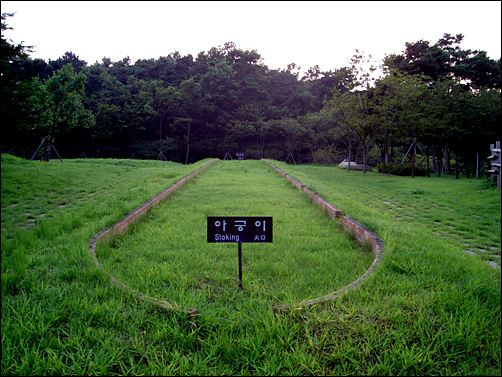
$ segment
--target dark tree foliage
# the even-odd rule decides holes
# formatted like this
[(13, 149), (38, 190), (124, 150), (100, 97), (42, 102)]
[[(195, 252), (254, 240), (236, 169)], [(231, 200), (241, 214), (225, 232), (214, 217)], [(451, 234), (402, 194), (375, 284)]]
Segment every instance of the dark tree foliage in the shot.
[(83, 69), (83, 68), (87, 66), (87, 62), (83, 60), (79, 59), (79, 57), (72, 52), (66, 52), (63, 56), (55, 60), (49, 60), (49, 64), (54, 72), (61, 69), (66, 65), (70, 63), (72, 64), (72, 66), (76, 73), (80, 73)]
[(455, 36), (445, 33), (441, 39), (435, 45), (430, 45), (430, 42), (421, 40), (413, 43), (407, 42), (406, 47), (402, 55), (391, 55), (387, 56), (384, 63), (388, 68), (409, 74), (422, 74), (436, 81), (440, 79), (455, 78), (468, 81), (474, 88), (487, 87), (501, 89), (501, 83), (500, 58), (498, 62), (492, 59), (488, 58), (485, 51), (473, 50), (466, 50), (459, 48), (464, 36), (460, 33)]
[[(58, 150), (66, 157), (161, 158), (186, 163), (209, 157), (223, 158), (226, 153), (244, 152), (248, 158), (266, 158), (285, 159), (293, 156), (296, 162), (338, 163), (342, 158), (377, 159), (383, 162), (400, 161), (415, 138), (422, 149), (439, 161), (446, 146), (468, 172), (478, 152), (485, 158), (489, 144), (500, 139), (500, 62), (488, 58), (485, 51), (461, 49), (462, 35), (445, 34), (435, 45), (423, 40), (407, 43), (402, 54), (389, 55), (384, 59), (385, 75), (367, 87), (358, 86), (362, 78), (370, 82), (356, 64), (322, 72), (317, 65), (300, 75), (300, 67), (293, 62), (284, 69), (268, 69), (257, 50), (243, 50), (230, 41), (193, 56), (174, 52), (156, 59), (140, 59), (133, 63), (128, 56), (116, 62), (106, 57), (90, 66), (71, 51), (54, 60), (30, 59), (27, 46), (14, 45), (4, 37), (8, 14), (2, 14), (1, 74), (2, 151), (29, 157), (40, 141), (40, 133), (25, 130), (39, 122), (32, 102), (34, 86), (57, 75), (70, 63), (76, 75), (85, 75), (85, 92), (79, 94), (83, 115), (92, 113), (93, 121), (84, 126), (60, 127), (57, 137)], [(362, 55), (353, 56), (353, 62), (362, 62)]]
[(21, 44), (16, 45), (9, 39), (5, 36), (5, 31), (13, 29), (7, 25), (7, 18), (15, 15), (12, 13), (2, 13), (1, 18), (0, 72), (0, 99), (1, 135), (2, 151), (9, 151), (16, 154), (25, 155), (23, 147), (26, 141), (33, 141), (30, 135), (26, 135), (19, 126), (24, 120), (27, 111), (26, 107), (27, 99), (31, 94), (30, 86), (27, 82), (23, 80), (24, 73), (22, 67), (14, 62), (28, 60), (28, 53), (31, 52), (31, 46), (25, 46)]

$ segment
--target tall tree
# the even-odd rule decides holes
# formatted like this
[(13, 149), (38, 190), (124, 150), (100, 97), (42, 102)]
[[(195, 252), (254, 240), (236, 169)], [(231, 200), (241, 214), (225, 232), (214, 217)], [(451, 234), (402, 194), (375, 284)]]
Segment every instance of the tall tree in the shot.
[(96, 125), (92, 128), (91, 137), (94, 148), (101, 149), (119, 148), (125, 146), (131, 154), (135, 151), (135, 142), (141, 133), (138, 129), (132, 131), (134, 125), (138, 125), (137, 116), (127, 105), (134, 102), (130, 86), (121, 82), (116, 78), (112, 76), (105, 60), (103, 63), (96, 63), (85, 69), (87, 75), (86, 86), (86, 90), (89, 107), (95, 115), (96, 121)]
[(449, 70), (454, 78), (469, 82), (472, 87), (477, 88), (483, 87), (496, 88), (501, 89), (501, 81), (500, 58), (498, 62), (488, 57), (486, 52), (479, 50), (461, 49), (460, 45), (464, 37), (462, 34), (452, 35), (445, 33), (441, 39), (436, 44), (444, 51), (449, 54), (448, 63)]
[[(198, 155), (204, 147), (199, 145), (199, 149), (194, 152), (192, 147), (204, 141), (204, 137), (215, 137), (215, 135), (203, 135), (207, 123), (211, 122), (216, 111), (213, 103), (207, 100), (207, 96), (202, 87), (201, 83), (196, 81), (193, 76), (180, 84), (180, 91), (182, 98), (183, 117), (176, 119), (172, 125), (172, 134), (177, 142), (180, 155), (179, 159), (187, 164), (190, 161), (196, 160), (192, 157)], [(220, 145), (225, 143), (221, 141), (222, 137), (221, 133), (217, 133), (216, 137), (220, 138)], [(181, 155), (184, 151), (184, 159)]]
[(59, 70), (64, 66), (71, 63), (76, 73), (80, 73), (83, 68), (87, 66), (87, 62), (80, 59), (77, 55), (72, 52), (67, 51), (64, 55), (56, 60), (49, 60), (49, 64), (54, 71)]
[(351, 68), (345, 67), (331, 71), (324, 72), (320, 71), (318, 66), (314, 66), (313, 68), (310, 68), (306, 75), (302, 79), (302, 81), (306, 81), (308, 89), (314, 98), (313, 106), (316, 111), (320, 111), (325, 101), (331, 99), (334, 89), (341, 93), (348, 91), (354, 78)]
[[(474, 163), (476, 152), (486, 150), (485, 145), (489, 145), (491, 141), (501, 137), (500, 127), (501, 97), (500, 90), (496, 89), (483, 88), (476, 90), (471, 90), (470, 85), (455, 79), (440, 80), (431, 87), (433, 95), (429, 108), (433, 114), (431, 118), (435, 127), (426, 134), (431, 141), (446, 151), (453, 149), (456, 156), (464, 159), (467, 168)], [(448, 171), (449, 157), (444, 158), (445, 170)]]
[(467, 81), (475, 88), (484, 87), (501, 88), (500, 58), (498, 62), (489, 58), (485, 51), (465, 49), (459, 48), (464, 37), (461, 33), (455, 36), (445, 33), (441, 39), (436, 43), (431, 45), (429, 41), (420, 40), (416, 42), (407, 42), (406, 47), (402, 54), (392, 54), (386, 57), (383, 64), (390, 69), (395, 69), (407, 74), (422, 74), (429, 77), (432, 81), (436, 81), (440, 79), (455, 79)]
[(140, 94), (146, 99), (145, 104), (146, 110), (151, 118), (153, 127), (157, 126), (158, 132), (158, 138), (159, 152), (158, 159), (166, 159), (164, 154), (166, 146), (168, 149), (171, 145), (168, 139), (167, 135), (169, 120), (173, 120), (182, 116), (181, 104), (182, 98), (180, 91), (176, 88), (172, 86), (164, 87), (163, 83), (157, 79), (156, 80), (142, 83), (144, 88)]
[(371, 139), (376, 133), (378, 129), (381, 125), (379, 112), (376, 109), (377, 99), (373, 85), (375, 80), (374, 73), (376, 69), (373, 64), (371, 56), (366, 56), (357, 50), (351, 61), (351, 70), (355, 80), (351, 83), (349, 91), (343, 93), (335, 90), (332, 99), (325, 104), (326, 109), (332, 113), (334, 119), (344, 125), (360, 139), (363, 151), (363, 172), (366, 173), (368, 146)]
[(363, 91), (347, 92), (343, 94), (335, 93), (333, 99), (326, 103), (327, 109), (332, 112), (334, 118), (340, 123), (344, 125), (353, 133), (358, 137), (361, 143), (363, 151), (363, 172), (366, 173), (367, 157), (368, 146), (372, 138), (375, 134), (377, 128), (380, 124), (378, 119), (379, 115), (375, 110), (375, 102), (374, 89), (371, 88)]
[(86, 77), (84, 73), (76, 74), (70, 62), (57, 72), (50, 78), (42, 81), (35, 77), (34, 83), (37, 88), (36, 92), (32, 98), (33, 110), (36, 114), (35, 119), (35, 128), (44, 132), (47, 136), (50, 142), (46, 149), (45, 156), (45, 161), (49, 161), (50, 157), (51, 145), (54, 141), (55, 133), (65, 128), (67, 129), (79, 126), (90, 127), (94, 122), (94, 117), (92, 113), (84, 108), (83, 99)]
[(25, 84), (20, 78), (22, 71), (20, 67), (14, 62), (26, 60), (28, 56), (28, 52), (31, 52), (31, 46), (25, 46), (21, 43), (16, 45), (9, 39), (5, 36), (5, 32), (13, 29), (7, 25), (7, 18), (14, 16), (14, 13), (2, 13), (1, 18), (0, 67), (0, 116), (2, 120), (1, 131), (2, 147), (10, 148), (19, 145), (21, 135), (18, 125), (25, 116), (24, 104), (30, 95), (30, 86)]
[[(389, 150), (390, 146), (397, 141), (406, 139), (408, 146), (410, 141), (418, 140), (423, 132), (422, 128), (426, 115), (426, 109), (429, 103), (429, 89), (422, 75), (406, 75), (396, 72), (376, 81), (375, 94), (376, 106), (375, 110), (380, 116), (381, 128), (375, 139), (380, 149), (383, 166), (383, 173), (385, 170), (385, 163), (390, 161)], [(413, 155), (413, 161), (415, 161), (415, 156)]]

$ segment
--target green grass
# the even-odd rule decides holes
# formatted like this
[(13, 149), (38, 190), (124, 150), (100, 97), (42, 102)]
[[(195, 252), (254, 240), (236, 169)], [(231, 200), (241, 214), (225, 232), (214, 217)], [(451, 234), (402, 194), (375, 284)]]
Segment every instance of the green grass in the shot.
[[(493, 261), (500, 265), (500, 246), (501, 242), (500, 219), (500, 192), (493, 188), (485, 189), (481, 180), (471, 179), (456, 180), (453, 176), (437, 178), (405, 178), (394, 176), (384, 176), (369, 172), (366, 177), (362, 173), (341, 171), (333, 175), (333, 169), (322, 167), (291, 166), (278, 164), (306, 185), (312, 184), (325, 198), (346, 211), (350, 216), (357, 214), (365, 225), (380, 218), (389, 219), (396, 224), (411, 225), (429, 231), (436, 237), (443, 238), (469, 252), (475, 253), (487, 261)], [(352, 189), (357, 185), (357, 190)]]
[[(501, 375), (500, 269), (487, 264), (500, 256), (500, 192), (474, 179), (391, 177), (373, 173), (349, 172), (329, 167), (277, 165), (379, 235), (385, 244), (382, 262), (366, 282), (328, 304), (275, 316), (270, 309), (271, 291), (279, 292), (285, 300), (315, 296), (326, 287), (319, 281), (302, 290), (270, 276), (271, 262), (264, 259), (262, 272), (258, 267), (261, 257), (272, 258), (275, 250), (293, 253), (296, 247), (312, 252), (308, 245), (317, 241), (316, 255), (322, 255), (324, 238), (345, 242), (339, 227), (263, 161), (217, 162), (131, 229), (131, 234), (120, 238), (103, 263), (108, 272), (115, 254), (139, 250), (123, 262), (124, 272), (113, 266), (114, 273), (164, 299), (177, 296), (205, 304), (196, 324), (183, 313), (161, 311), (112, 284), (91, 259), (88, 249), (92, 235), (113, 223), (207, 161), (188, 166), (158, 161), (102, 160), (70, 160), (48, 164), (26, 161), (2, 155), (2, 375), (117, 375), (343, 375)], [(274, 244), (243, 244), (245, 291), (234, 289), (237, 271), (236, 244), (205, 244), (205, 215), (250, 215), (274, 215)], [(156, 273), (140, 262), (144, 249), (150, 249), (160, 271), (158, 281), (168, 282), (174, 267), (188, 284), (162, 288), (135, 278), (133, 264), (152, 276)], [(293, 232), (292, 217), (307, 216), (311, 231), (300, 234)], [(188, 271), (186, 265), (208, 267), (213, 261), (222, 267), (212, 271)], [(174, 248), (184, 244), (183, 254), (169, 253), (169, 241)], [(268, 194), (256, 198), (253, 189), (258, 185)], [(351, 272), (346, 272), (333, 288), (343, 285)], [(362, 251), (345, 244), (350, 256)], [(165, 265), (163, 254), (179, 260)], [(147, 244), (149, 231), (160, 241)], [(241, 205), (242, 197), (246, 195), (253, 205)], [(290, 238), (295, 238), (295, 247), (286, 251)], [(335, 264), (327, 276), (339, 276)], [(229, 179), (225, 172), (241, 166)], [(173, 229), (179, 229), (180, 240), (173, 239)], [(182, 255), (198, 255), (191, 260), (182, 260)], [(278, 272), (288, 273), (289, 267), (281, 265)], [(186, 223), (184, 218), (194, 218), (194, 223)]]
[[(202, 311), (235, 309), (236, 297), (271, 307), (276, 303), (284, 304), (324, 296), (356, 280), (371, 264), (374, 258), (371, 252), (361, 247), (320, 209), (313, 206), (308, 198), (260, 161), (247, 161), (244, 170), (242, 161), (219, 162), (209, 173), (196, 178), (168, 201), (152, 211), (147, 220), (136, 226), (131, 235), (114, 242), (118, 247), (98, 249), (97, 256), (108, 272), (129, 286), (151, 296), (188, 307), (198, 308)], [(223, 216), (272, 216), (274, 223), (274, 244), (243, 244), (243, 274), (244, 294), (235, 291), (238, 285), (237, 244), (206, 244), (206, 216)]]

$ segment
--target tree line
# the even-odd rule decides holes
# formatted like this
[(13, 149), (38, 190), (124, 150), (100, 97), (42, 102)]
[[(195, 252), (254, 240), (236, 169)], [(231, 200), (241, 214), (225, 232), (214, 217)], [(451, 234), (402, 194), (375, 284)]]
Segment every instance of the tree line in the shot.
[[(381, 64), (382, 73), (376, 78), (376, 67), (358, 50), (346, 67), (322, 72), (316, 65), (302, 74), (297, 64), (291, 63), (284, 69), (268, 69), (257, 50), (242, 50), (232, 42), (192, 55), (182, 56), (177, 52), (154, 59), (140, 59), (132, 64), (128, 56), (119, 62), (105, 58), (91, 65), (70, 51), (55, 60), (31, 59), (29, 46), (15, 45), (3, 35), (9, 28), (5, 20), (13, 14), (2, 13), (1, 79), (2, 152), (31, 158), (35, 149), (46, 136), (65, 158), (96, 157), (162, 159), (188, 163), (208, 157), (218, 157), (243, 152), (247, 158), (293, 159), (299, 163), (336, 163), (345, 158), (361, 158), (366, 164), (371, 158), (384, 164), (399, 160), (409, 151), (408, 158), (415, 163), (417, 154), (431, 156), (434, 171), (439, 172), (449, 168), (450, 155), (444, 159), (442, 155), (451, 153), (459, 168), (468, 174), (476, 159), (487, 157), (489, 144), (500, 139), (501, 79), (501, 61), (490, 60), (484, 51), (465, 50), (460, 47), (463, 36), (445, 34), (435, 45), (427, 41), (408, 42), (401, 54), (388, 55)], [(51, 142), (39, 150), (40, 158), (50, 153)]]

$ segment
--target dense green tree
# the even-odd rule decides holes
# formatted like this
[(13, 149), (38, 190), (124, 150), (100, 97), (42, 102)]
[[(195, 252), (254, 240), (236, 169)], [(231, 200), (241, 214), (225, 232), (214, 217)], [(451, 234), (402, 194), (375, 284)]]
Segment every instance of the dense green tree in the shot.
[(133, 74), (133, 70), (130, 63), (131, 63), (130, 59), (128, 56), (119, 61), (111, 62), (104, 57), (103, 62), (108, 69), (109, 69), (110, 75), (114, 77), (122, 83), (125, 84), (127, 83), (127, 79)]
[(140, 103), (144, 103), (144, 114), (143, 121), (148, 124), (151, 131), (151, 141), (153, 138), (153, 130), (158, 131), (158, 148), (159, 152), (157, 158), (160, 159), (166, 159), (164, 152), (168, 149), (172, 149), (173, 145), (168, 137), (168, 124), (173, 123), (176, 118), (183, 117), (182, 102), (182, 95), (178, 88), (171, 86), (165, 87), (162, 81), (158, 80), (152, 81), (145, 81), (141, 80), (142, 89), (138, 95), (141, 99)]
[(44, 60), (39, 58), (33, 59), (27, 57), (25, 58), (17, 59), (12, 61), (12, 67), (19, 72), (18, 79), (22, 81), (28, 81), (36, 77), (38, 77), (42, 79), (46, 79), (52, 76), (54, 68)]
[[(195, 161), (202, 156), (207, 156), (206, 151), (208, 147), (213, 144), (209, 139), (213, 140), (216, 137), (220, 139), (219, 143), (215, 146), (221, 146), (224, 136), (220, 125), (213, 123), (214, 115), (216, 111), (214, 105), (211, 101), (207, 101), (207, 95), (204, 90), (201, 83), (196, 81), (194, 76), (180, 83), (180, 89), (182, 100), (183, 117), (175, 120), (171, 127), (173, 137), (177, 144), (178, 152), (180, 156), (179, 161), (187, 163)], [(219, 151), (213, 151), (213, 155)], [(207, 130), (213, 130), (213, 133)]]
[(406, 47), (402, 54), (391, 54), (384, 59), (384, 65), (389, 69), (393, 69), (408, 74), (421, 74), (429, 77), (432, 81), (436, 81), (440, 79), (454, 79), (463, 80), (469, 83), (475, 88), (484, 87), (497, 88), (501, 88), (500, 58), (498, 62), (492, 59), (488, 58), (485, 51), (460, 49), (460, 45), (463, 39), (463, 34), (458, 34), (455, 36), (445, 33), (443, 36), (436, 44), (432, 45), (428, 41), (420, 40), (416, 42), (407, 42)]
[[(345, 92), (334, 91), (333, 98), (325, 103), (326, 109), (331, 112), (336, 122), (343, 125), (354, 134), (358, 137), (361, 143), (363, 155), (363, 172), (366, 173), (367, 159), (369, 144), (378, 131), (381, 126), (381, 113), (377, 110), (378, 98), (375, 88), (372, 85), (375, 79), (373, 76), (375, 69), (371, 61), (371, 56), (368, 57), (356, 50), (356, 54), (351, 58), (351, 71), (354, 79), (350, 85), (350, 90)], [(352, 158), (349, 153), (349, 160)]]
[(307, 81), (307, 87), (313, 97), (313, 108), (317, 111), (321, 110), (325, 100), (330, 100), (332, 96), (333, 90), (342, 93), (347, 92), (354, 78), (352, 70), (350, 68), (346, 67), (325, 72), (320, 71), (318, 65), (308, 70), (306, 75), (302, 79), (302, 81)]
[[(113, 150), (122, 146), (126, 146), (133, 150), (134, 139), (129, 136), (130, 126), (131, 122), (126, 109), (127, 104), (133, 101), (131, 92), (127, 85), (121, 82), (110, 74), (110, 70), (106, 68), (106, 63), (96, 63), (85, 69), (88, 78), (86, 82), (86, 92), (88, 100), (88, 106), (96, 117), (96, 124), (91, 133), (90, 141), (93, 145), (94, 149), (103, 151), (107, 149)], [(134, 151), (128, 151), (132, 154)]]
[(267, 72), (267, 81), (266, 85), (267, 91), (270, 97), (270, 103), (267, 112), (267, 119), (279, 119), (290, 116), (294, 112), (298, 113), (298, 111), (295, 107), (295, 99), (302, 90), (302, 88), (305, 84), (300, 82), (295, 75), (285, 70), (271, 70)]
[[(379, 119), (381, 126), (379, 131), (375, 136), (375, 141), (380, 149), (383, 166), (383, 170), (385, 173), (385, 163), (391, 161), (390, 148), (400, 141), (404, 141), (408, 145), (421, 137), (423, 133), (423, 127), (427, 117), (427, 109), (430, 99), (430, 91), (425, 79), (422, 75), (403, 75), (398, 72), (377, 80), (374, 93), (375, 99), (375, 112), (379, 114)], [(414, 166), (416, 149), (414, 147), (412, 157)]]
[(428, 77), (434, 81), (446, 76), (450, 71), (448, 66), (449, 54), (436, 45), (430, 46), (430, 42), (422, 40), (415, 42), (407, 42), (405, 50), (402, 55), (398, 55), (392, 54), (386, 57), (385, 62), (385, 66), (407, 74), (415, 75), (420, 74)]
[(179, 87), (180, 83), (191, 76), (191, 70), (194, 63), (191, 54), (183, 57), (177, 52), (164, 56), (162, 56), (157, 59), (138, 59), (131, 68), (131, 74), (140, 79), (147, 80), (159, 80), (168, 86), (175, 86)]
[(83, 68), (87, 66), (87, 62), (80, 59), (77, 55), (72, 52), (67, 52), (62, 56), (55, 60), (49, 60), (49, 64), (53, 71), (59, 70), (71, 62), (72, 66), (76, 73), (80, 73)]
[(76, 74), (71, 63), (64, 66), (59, 70), (55, 72), (51, 78), (44, 80), (34, 78), (35, 93), (30, 99), (32, 104), (31, 108), (34, 113), (34, 123), (29, 125), (28, 128), (33, 128), (43, 132), (48, 138), (50, 142), (47, 146), (44, 159), (49, 162), (52, 143), (54, 139), (56, 132), (79, 126), (90, 127), (94, 122), (94, 116), (90, 111), (84, 108), (83, 98), (86, 78), (84, 73)]
[[(333, 99), (326, 103), (327, 108), (331, 111), (338, 124), (342, 124), (349, 130), (359, 138), (362, 147), (363, 157), (364, 173), (366, 173), (367, 157), (368, 147), (372, 137), (375, 136), (377, 129), (380, 125), (378, 112), (375, 111), (375, 96), (374, 89), (369, 89), (362, 91), (358, 90), (344, 93), (335, 93)], [(349, 159), (352, 157), (349, 154)]]
[(21, 139), (26, 139), (26, 135), (22, 138), (19, 126), (24, 120), (24, 105), (27, 99), (31, 94), (31, 87), (23, 82), (21, 78), (23, 71), (21, 67), (13, 62), (26, 59), (32, 47), (21, 44), (15, 44), (5, 36), (5, 32), (13, 29), (7, 25), (7, 18), (14, 16), (14, 13), (2, 13), (1, 18), (0, 70), (0, 114), (2, 121), (1, 129), (2, 151), (7, 150), (20, 151), (23, 143)]
[(449, 159), (448, 154), (449, 150), (453, 150), (456, 157), (464, 160), (467, 168), (473, 165), (476, 153), (480, 151), (486, 153), (490, 140), (499, 140), (501, 135), (500, 126), (501, 94), (499, 89), (482, 88), (472, 91), (470, 86), (458, 80), (440, 80), (432, 85), (433, 96), (429, 108), (433, 112), (432, 116), (434, 128), (429, 127), (424, 134), (429, 140), (429, 144), (435, 145), (437, 155), (441, 150), (445, 151), (444, 170), (449, 173)]
[[(4, 37), (3, 31), (8, 29), (2, 16), (2, 150), (20, 146), (34, 148), (33, 137), (58, 134), (58, 140), (64, 140), (70, 155), (86, 150), (102, 157), (164, 158), (187, 163), (211, 156), (223, 158), (226, 153), (244, 152), (248, 158), (293, 158), (298, 162), (316, 161), (329, 164), (361, 152), (366, 162), (369, 152), (387, 162), (393, 160), (396, 153), (405, 152), (414, 139), (420, 142), (421, 149), (434, 157), (438, 166), (446, 146), (464, 168), (470, 164), (475, 150), (482, 150), (500, 136), (500, 61), (489, 60), (485, 52), (461, 49), (462, 35), (445, 34), (435, 45), (427, 41), (407, 42), (403, 54), (389, 55), (384, 61), (384, 76), (377, 79), (372, 59), (357, 51), (349, 66), (324, 72), (315, 64), (300, 78), (301, 67), (293, 62), (283, 69), (268, 69), (257, 50), (243, 50), (231, 41), (193, 56), (182, 56), (176, 52), (154, 59), (139, 59), (133, 65), (128, 57), (116, 62), (106, 57), (90, 66), (71, 51), (55, 60), (30, 59), (24, 46), (15, 46)], [(86, 128), (92, 121), (89, 111), (95, 115), (95, 126)], [(59, 116), (56, 107), (58, 99), (62, 105)], [(25, 129), (22, 142), (15, 140)]]
[(474, 50), (464, 50), (459, 47), (464, 37), (461, 33), (455, 36), (445, 33), (442, 39), (437, 42), (437, 45), (449, 54), (448, 65), (453, 77), (457, 79), (466, 81), (474, 88), (486, 87), (493, 88), (501, 88), (500, 58), (498, 62), (488, 57), (486, 51)]
[(261, 142), (262, 153), (263, 157), (271, 156), (269, 158), (284, 159), (293, 156), (295, 162), (300, 161), (300, 157), (310, 152), (311, 148), (311, 142), (313, 135), (308, 123), (304, 120), (294, 117), (277, 120), (272, 120), (262, 125), (263, 126)]
[(11, 61), (21, 58), (26, 58), (28, 53), (31, 52), (32, 46), (25, 46), (21, 43), (16, 45), (12, 43), (12, 40), (8, 39), (5, 35), (5, 31), (13, 29), (8, 26), (6, 21), (8, 17), (12, 17), (15, 13), (2, 13), (1, 18), (1, 33), (0, 56), (0, 77), (3, 84), (5, 80), (13, 78), (11, 77), (17, 73), (12, 71)]

